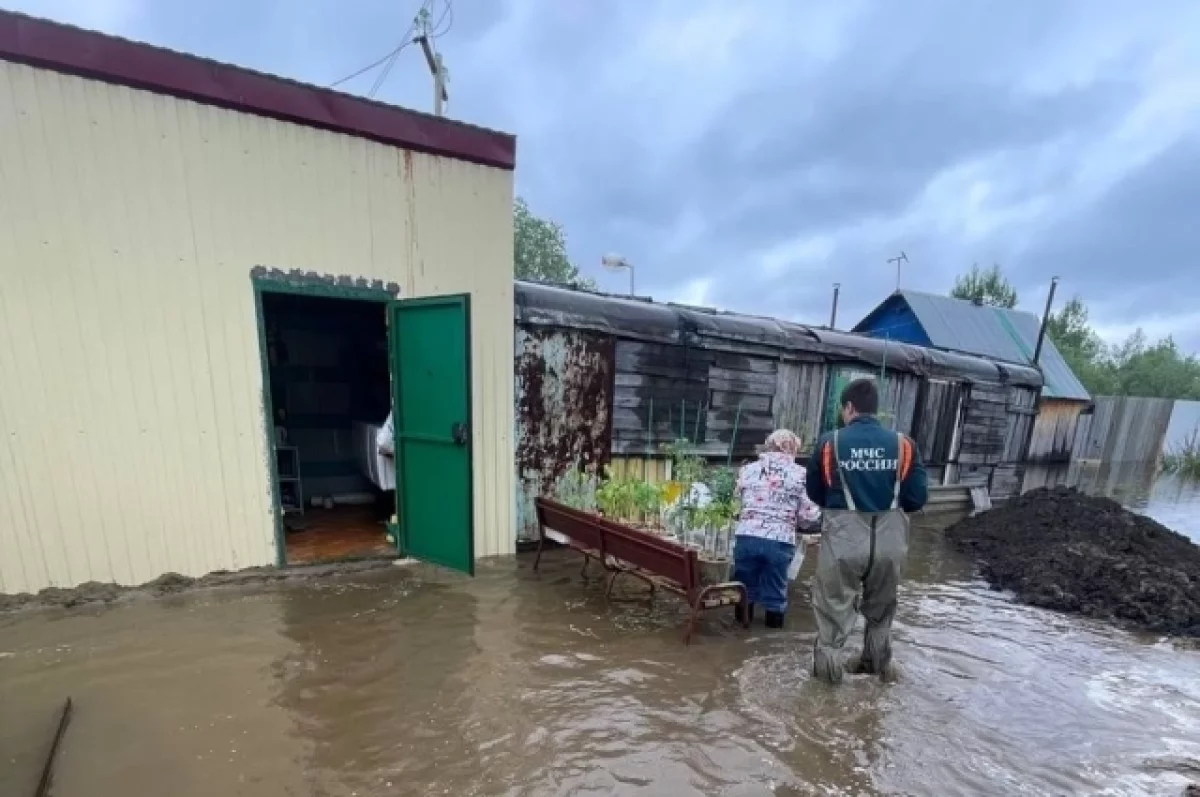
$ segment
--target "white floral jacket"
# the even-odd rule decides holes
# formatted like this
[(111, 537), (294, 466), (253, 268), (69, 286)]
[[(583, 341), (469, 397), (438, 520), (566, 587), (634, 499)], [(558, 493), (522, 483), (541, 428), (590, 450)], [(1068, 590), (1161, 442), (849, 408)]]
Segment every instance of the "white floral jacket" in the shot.
[(807, 496), (805, 486), (806, 470), (789, 455), (777, 452), (768, 452), (760, 455), (758, 460), (743, 467), (739, 473), (736, 491), (742, 507), (735, 534), (760, 537), (795, 545), (800, 522), (811, 523), (817, 520), (820, 510)]

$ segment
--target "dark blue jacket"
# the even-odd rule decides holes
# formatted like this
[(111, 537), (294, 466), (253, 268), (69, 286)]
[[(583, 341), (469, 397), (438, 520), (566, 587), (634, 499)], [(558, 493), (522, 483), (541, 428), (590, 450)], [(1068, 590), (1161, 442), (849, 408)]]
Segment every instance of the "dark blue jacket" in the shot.
[(807, 466), (806, 491), (814, 503), (827, 509), (848, 509), (841, 487), (840, 461), (856, 510), (866, 512), (880, 512), (891, 508), (898, 470), (900, 474), (899, 508), (907, 512), (917, 511), (925, 505), (928, 495), (927, 475), (917, 447), (911, 439), (881, 426), (874, 416), (859, 415), (839, 431), (837, 457), (833, 451), (833, 432), (827, 433), (820, 438)]

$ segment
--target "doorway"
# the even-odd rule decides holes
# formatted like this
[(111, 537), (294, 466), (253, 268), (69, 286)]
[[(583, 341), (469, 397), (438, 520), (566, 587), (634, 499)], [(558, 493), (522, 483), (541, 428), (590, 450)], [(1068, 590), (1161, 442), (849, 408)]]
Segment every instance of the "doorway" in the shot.
[(391, 407), (386, 303), (267, 291), (261, 298), (269, 387), (271, 432), (277, 488), (277, 508), (283, 525), (283, 564), (294, 565), (396, 555), (397, 549), (388, 524), (395, 511), (395, 478), (379, 478), (383, 470), (369, 461), (376, 449), (374, 437), (384, 425)]
[(406, 555), (473, 575), (473, 471), (471, 433), (470, 329), (469, 296), (453, 296), (398, 300), (382, 290), (336, 286), (325, 283), (309, 285), (255, 278), (270, 468), (276, 521), (277, 565), (287, 566)]

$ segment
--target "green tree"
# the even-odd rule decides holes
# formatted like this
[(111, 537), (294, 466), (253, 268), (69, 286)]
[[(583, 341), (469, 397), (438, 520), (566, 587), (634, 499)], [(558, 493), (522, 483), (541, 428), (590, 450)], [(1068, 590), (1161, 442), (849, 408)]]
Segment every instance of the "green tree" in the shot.
[(1047, 323), (1047, 333), (1064, 355), (1069, 351), (1089, 360), (1094, 360), (1102, 354), (1104, 346), (1101, 340), (1089, 324), (1089, 312), (1079, 296), (1074, 296), (1057, 312), (1051, 313)]
[(1171, 398), (1200, 398), (1200, 364), (1194, 356), (1183, 354), (1170, 336), (1148, 346), (1144, 333), (1139, 329), (1111, 353), (1109, 365), (1115, 385), (1114, 392), (1119, 395), (1148, 396)]
[(515, 276), (519, 279), (525, 279), (584, 288), (594, 288), (593, 280), (582, 277), (567, 255), (565, 233), (561, 225), (556, 222), (539, 217), (532, 213), (524, 199), (518, 197), (514, 204), (514, 254)]
[(1079, 297), (1073, 297), (1057, 313), (1052, 313), (1047, 326), (1047, 334), (1084, 386), (1094, 395), (1121, 395), (1195, 399), (1200, 398), (1200, 361), (1195, 356), (1183, 354), (1169, 336), (1151, 345), (1140, 328), (1118, 346), (1106, 346), (1089, 324), (1087, 308)]
[(1047, 335), (1076, 375), (1091, 393), (1112, 394), (1111, 372), (1103, 368), (1106, 352), (1103, 342), (1090, 325), (1087, 307), (1083, 303), (1080, 297), (1076, 296), (1071, 299), (1056, 313), (1051, 313), (1047, 323)]
[(1015, 289), (1003, 275), (999, 266), (994, 264), (990, 269), (980, 269), (977, 265), (973, 265), (969, 273), (956, 277), (950, 296), (970, 301), (978, 300), (986, 305), (1005, 308), (1014, 308), (1019, 298)]

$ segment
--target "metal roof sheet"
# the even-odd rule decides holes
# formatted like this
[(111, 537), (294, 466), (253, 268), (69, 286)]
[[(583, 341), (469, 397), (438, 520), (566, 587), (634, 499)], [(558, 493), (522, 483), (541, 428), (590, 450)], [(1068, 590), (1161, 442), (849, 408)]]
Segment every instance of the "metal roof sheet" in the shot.
[[(910, 290), (901, 290), (884, 302), (893, 301), (897, 296), (907, 303), (917, 318), (933, 346), (1013, 363), (1032, 364), (1040, 322), (1034, 314), (1024, 311), (976, 305), (968, 301)], [(1088, 401), (1091, 397), (1048, 336), (1044, 342), (1040, 363), (1045, 380), (1042, 392), (1043, 397)], [(871, 312), (854, 330), (860, 331), (875, 312)]]
[(512, 170), (515, 165), (515, 138), (510, 135), (364, 98), (93, 31), (0, 9), (0, 59), (177, 97), (229, 109), (365, 138), (406, 149)]
[(515, 321), (527, 324), (589, 329), (620, 337), (654, 340), (679, 344), (689, 340), (718, 340), (745, 347), (768, 347), (782, 352), (807, 353), (832, 361), (854, 361), (920, 375), (1005, 383), (1035, 388), (1042, 387), (1042, 374), (1027, 365), (998, 363), (989, 358), (888, 341), (862, 335), (802, 325), (778, 319), (672, 304), (656, 303), (647, 299), (613, 295), (518, 280), (515, 284)]

